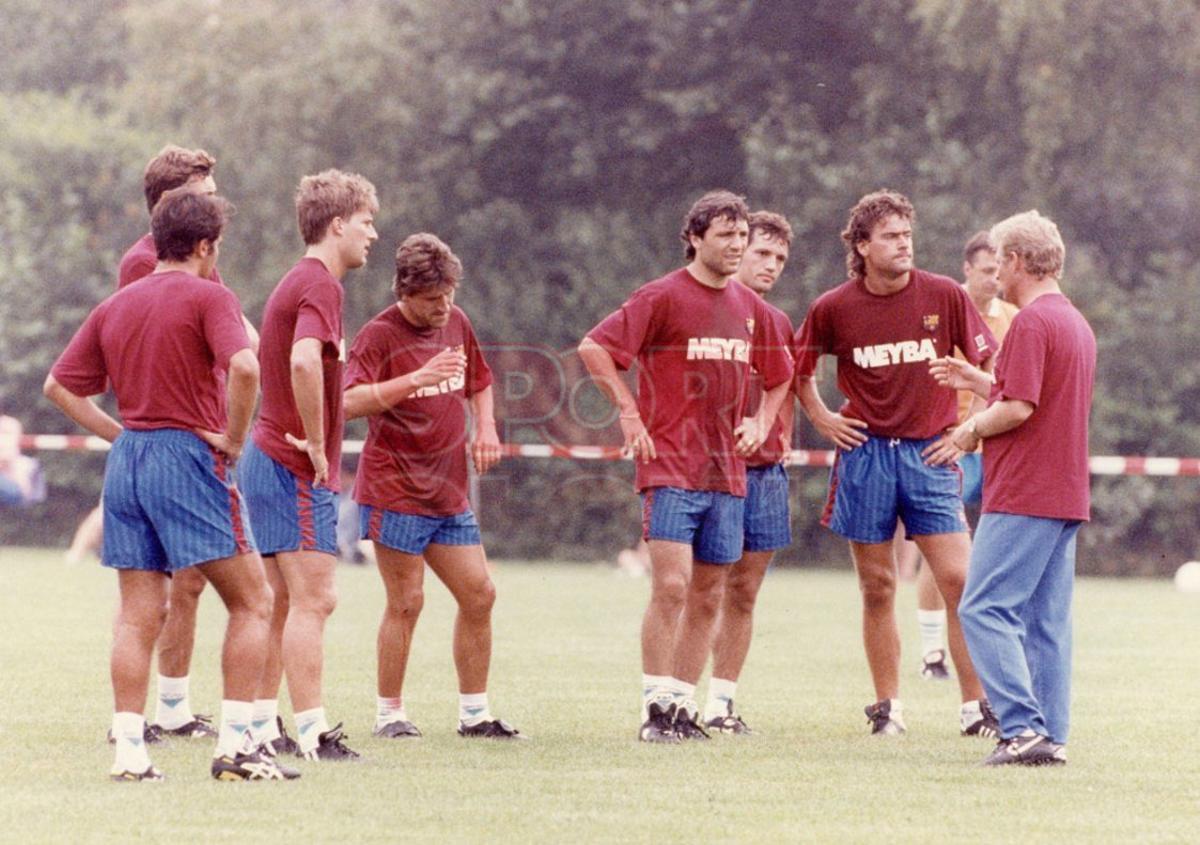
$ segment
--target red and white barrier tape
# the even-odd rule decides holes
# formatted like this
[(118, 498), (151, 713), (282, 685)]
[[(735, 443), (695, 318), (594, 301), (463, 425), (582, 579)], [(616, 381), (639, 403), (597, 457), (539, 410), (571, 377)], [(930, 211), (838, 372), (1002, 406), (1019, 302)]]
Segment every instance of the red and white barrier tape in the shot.
[[(1200, 476), (1200, 458), (1092, 456), (1089, 465), (1091, 474), (1109, 476), (1129, 475), (1138, 476)], [(541, 458), (562, 458), (582, 460), (619, 460), (624, 458), (621, 448), (601, 446), (568, 446), (537, 444), (504, 444), (503, 453), (506, 457)], [(99, 437), (76, 435), (21, 435), (20, 447), (25, 450), (50, 451), (106, 451), (111, 447), (108, 442)], [(806, 467), (830, 467), (833, 463), (834, 452), (826, 450), (792, 450), (790, 465)], [(348, 440), (343, 443), (343, 452), (349, 454), (361, 453), (363, 440)]]

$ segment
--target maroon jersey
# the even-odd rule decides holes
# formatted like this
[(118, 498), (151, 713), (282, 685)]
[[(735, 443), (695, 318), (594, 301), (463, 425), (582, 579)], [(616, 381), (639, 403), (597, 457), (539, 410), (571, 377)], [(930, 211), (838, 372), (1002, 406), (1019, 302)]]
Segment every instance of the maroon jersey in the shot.
[[(746, 459), (747, 466), (754, 467), (769, 466), (781, 462), (790, 446), (791, 426), (794, 416), (791, 406), (794, 400), (789, 394), (776, 418), (767, 437), (755, 453)], [(784, 312), (769, 303), (763, 302), (775, 327), (775, 331), (781, 338), (792, 338), (793, 328), (790, 319)], [(755, 370), (752, 373), (748, 411), (757, 411), (764, 393), (762, 375)]]
[[(118, 282), (118, 290), (154, 272), (158, 262), (155, 242), (152, 234), (146, 234), (132, 245), (123, 256), (119, 265)], [(214, 267), (209, 279), (220, 284), (224, 285), (218, 270)]]
[(129, 429), (199, 428), (222, 433), (227, 425), (222, 384), (215, 371), (225, 371), (232, 355), (250, 347), (236, 296), (230, 290), (179, 270), (151, 275), (151, 284), (131, 286), (110, 296), (94, 309), (51, 370), (55, 380), (77, 396), (89, 396), (104, 392), (110, 379), (123, 425)]
[(951, 279), (914, 269), (906, 286), (892, 295), (877, 295), (868, 291), (862, 278), (851, 279), (814, 300), (796, 336), (796, 378), (812, 378), (821, 354), (833, 354), (837, 360), (837, 384), (847, 401), (840, 411), (844, 416), (865, 421), (871, 434), (881, 437), (924, 439), (937, 435), (956, 423), (956, 392), (938, 385), (928, 371), (930, 361), (950, 355), (957, 347), (971, 364), (980, 364), (991, 358), (998, 344), (960, 284)]
[(262, 451), (297, 476), (311, 478), (315, 470), (308, 455), (286, 441), (285, 433), (304, 440), (305, 432), (292, 392), (291, 353), (295, 342), (313, 337), (322, 343), (323, 396), (326, 455), (330, 469), (327, 487), (339, 491), (339, 472), (343, 431), (342, 387), (344, 364), (344, 347), (342, 318), (343, 286), (318, 259), (306, 257), (300, 260), (280, 281), (266, 303), (261, 331), (259, 351), (262, 397), (258, 420), (253, 431), (253, 440)]
[(358, 467), (354, 498), (358, 503), (398, 512), (428, 516), (450, 516), (468, 509), (466, 399), (492, 385), (492, 377), (467, 316), (456, 306), (445, 328), (416, 328), (405, 319), (397, 306), (391, 306), (367, 323), (354, 340), (347, 367), (346, 387), (386, 381), (417, 370), (445, 348), (458, 348), (467, 355), (465, 374), (419, 390), (390, 409), (369, 417), (368, 434)]
[(745, 495), (745, 462), (736, 455), (734, 432), (745, 408), (751, 365), (762, 375), (764, 387), (768, 390), (791, 378), (792, 365), (787, 336), (778, 334), (766, 305), (756, 293), (731, 279), (721, 290), (702, 284), (683, 268), (639, 288), (630, 299), (589, 333), (590, 339), (607, 350), (620, 370), (639, 362), (637, 406), (655, 446), (657, 458), (636, 465), (636, 489), (665, 486)]
[(1046, 294), (1037, 298), (1015, 315), (997, 360), (996, 379), (989, 401), (1022, 400), (1035, 405), (1034, 413), (1016, 428), (984, 440), (984, 472), (983, 511), (1069, 520), (1087, 520), (1090, 516), (1088, 421), (1093, 392), (1097, 350), (1095, 338), (1086, 320), (1063, 294)]

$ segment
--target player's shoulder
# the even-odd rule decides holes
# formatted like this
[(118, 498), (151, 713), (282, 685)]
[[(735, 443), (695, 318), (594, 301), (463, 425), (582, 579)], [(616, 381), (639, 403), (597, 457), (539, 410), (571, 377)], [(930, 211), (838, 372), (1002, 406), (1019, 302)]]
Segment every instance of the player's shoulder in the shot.
[(949, 297), (954, 300), (968, 301), (969, 298), (962, 284), (956, 280), (947, 276), (915, 268), (912, 272), (911, 283), (919, 290), (936, 295)]
[(118, 287), (124, 287), (152, 273), (157, 263), (157, 254), (152, 235), (147, 234), (133, 243), (124, 253), (118, 265)]
[(861, 278), (850, 278), (819, 294), (810, 304), (808, 312), (812, 313), (832, 309), (847, 303), (852, 303), (862, 298), (863, 292)]

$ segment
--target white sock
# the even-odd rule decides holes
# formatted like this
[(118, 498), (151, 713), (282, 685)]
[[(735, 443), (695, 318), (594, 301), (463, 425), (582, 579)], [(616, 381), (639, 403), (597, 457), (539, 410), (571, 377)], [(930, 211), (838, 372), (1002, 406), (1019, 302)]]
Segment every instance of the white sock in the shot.
[(903, 705), (901, 700), (894, 698), (890, 700), (890, 718), (906, 730), (906, 726), (903, 719)]
[(671, 687), (672, 680), (670, 676), (653, 675), (643, 673), (642, 717), (643, 721), (647, 718), (647, 709), (649, 702), (659, 694)]
[(145, 772), (151, 765), (144, 740), (144, 718), (141, 713), (117, 712), (113, 714), (112, 733), (115, 743), (115, 758), (112, 774), (120, 774), (126, 771), (140, 773)]
[(936, 610), (917, 609), (917, 615), (920, 632), (921, 647), (923, 656), (944, 648), (947, 613), (946, 609)]
[(250, 728), (253, 716), (254, 703), (249, 701), (222, 700), (221, 713), (217, 744), (214, 756), (227, 756), (231, 757), (240, 752), (245, 754), (252, 746)]
[(671, 676), (668, 688), (672, 691), (676, 705), (681, 709), (687, 709), (689, 713), (695, 714), (698, 710), (694, 698), (696, 685)]
[(459, 719), (462, 724), (469, 727), (492, 719), (488, 705), (487, 692), (472, 694), (459, 694)]
[(165, 729), (173, 729), (181, 727), (194, 719), (189, 699), (189, 676), (174, 678), (159, 674), (158, 679), (158, 691), (155, 715), (155, 723)]
[(407, 717), (403, 703), (402, 696), (392, 697), (377, 696), (376, 727), (381, 727), (392, 722), (407, 721)]
[(278, 699), (256, 699), (253, 703), (251, 726), (251, 732), (254, 743), (257, 744), (269, 742), (280, 737), (277, 720), (278, 714)]
[(970, 700), (962, 703), (960, 711), (960, 725), (963, 731), (982, 718), (981, 700)]
[(319, 734), (328, 732), (329, 727), (323, 706), (293, 714), (294, 715), (297, 731), (297, 743), (302, 754), (315, 749), (319, 744)]
[(721, 718), (731, 714), (731, 706), (735, 696), (737, 685), (737, 681), (721, 679), (714, 677), (710, 679), (704, 717), (706, 722), (716, 718)]

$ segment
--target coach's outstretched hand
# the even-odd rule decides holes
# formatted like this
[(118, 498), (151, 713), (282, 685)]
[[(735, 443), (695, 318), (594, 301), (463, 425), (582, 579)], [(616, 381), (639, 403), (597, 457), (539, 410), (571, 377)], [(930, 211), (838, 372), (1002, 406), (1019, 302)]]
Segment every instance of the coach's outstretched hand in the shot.
[(983, 398), (988, 399), (994, 378), (988, 373), (961, 359), (948, 356), (930, 361), (929, 372), (940, 386), (958, 390), (970, 390)]
[(227, 456), (231, 461), (235, 462), (239, 459), (244, 447), (244, 441), (235, 441), (230, 438), (227, 433), (217, 433), (201, 429), (196, 429), (192, 431), (209, 445), (209, 446)]
[(289, 433), (285, 433), (285, 438), (290, 445), (307, 454), (314, 468), (313, 486), (318, 487), (327, 483), (329, 470), (327, 458), (325, 454), (324, 444), (314, 444), (306, 439), (299, 439)]
[(433, 386), (463, 374), (467, 363), (465, 354), (458, 349), (447, 347), (439, 352), (419, 369), (413, 373), (413, 382), (422, 387)]
[(618, 418), (624, 439), (624, 447), (631, 455), (635, 461), (648, 462), (656, 458), (656, 452), (654, 444), (640, 416), (636, 415), (627, 416), (623, 414)]

